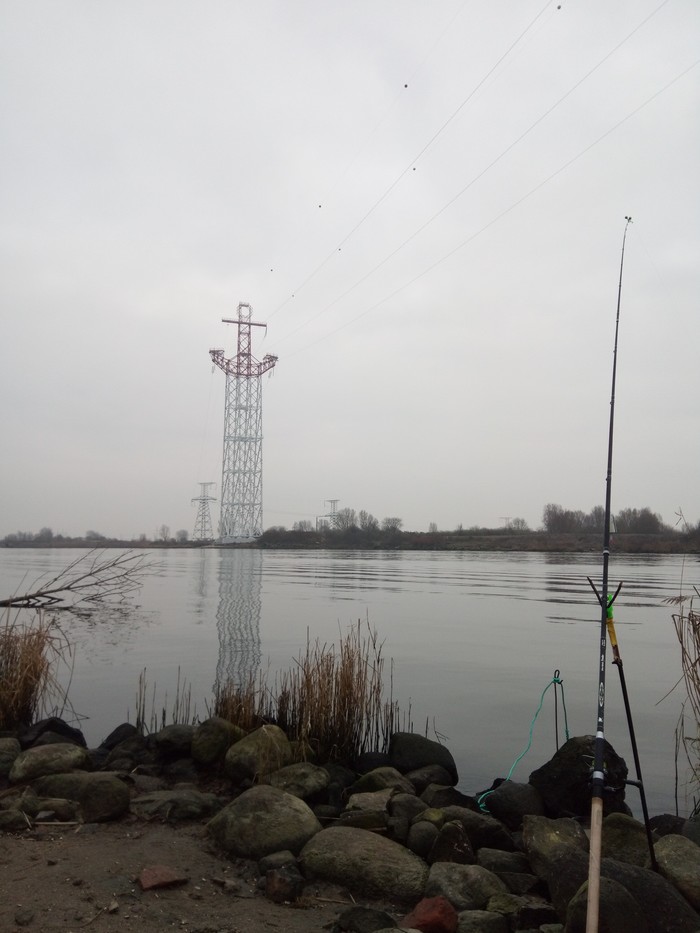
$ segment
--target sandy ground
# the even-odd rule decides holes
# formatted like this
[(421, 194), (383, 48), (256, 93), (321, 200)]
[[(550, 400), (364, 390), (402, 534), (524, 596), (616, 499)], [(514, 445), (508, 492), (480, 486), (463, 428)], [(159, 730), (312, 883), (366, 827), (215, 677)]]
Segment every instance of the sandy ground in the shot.
[[(145, 933), (174, 929), (187, 933), (260, 933), (273, 930), (282, 933), (319, 933), (330, 930), (340, 913), (355, 902), (381, 907), (398, 920), (406, 908), (353, 899), (348, 892), (333, 886), (309, 884), (297, 905), (275, 904), (259, 890), (255, 863), (228, 860), (209, 843), (203, 824), (163, 824), (130, 817), (118, 823), (83, 825), (41, 825), (25, 834), (0, 834), (0, 933), (49, 931), (111, 933), (133, 930)], [(165, 865), (188, 879), (179, 886), (142, 891), (139, 879), (144, 868)]]

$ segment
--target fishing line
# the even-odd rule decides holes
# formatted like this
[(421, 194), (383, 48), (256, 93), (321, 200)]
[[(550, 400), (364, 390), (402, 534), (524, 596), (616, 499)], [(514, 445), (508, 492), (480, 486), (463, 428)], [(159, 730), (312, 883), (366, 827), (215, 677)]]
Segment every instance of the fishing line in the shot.
[(466, 185), (398, 246), (344, 292), (314, 315), (277, 340), (278, 344), (308, 326), (330, 310), (373, 275), (425, 230), (440, 216), (482, 178), (555, 110), (611, 57), (654, 16), (670, 1), (664, 0), (661, 4), (638, 24), (630, 33), (613, 48), (592, 68), (574, 84), (553, 104), (545, 111), (519, 136), (511, 143), (480, 172), (469, 181)]
[(521, 41), (544, 13), (553, 0), (547, 0), (544, 6), (529, 24), (512, 43), (463, 100), (456, 109), (433, 135), (418, 153), (345, 236), (279, 307), (268, 316), (268, 320), (272, 317), (304, 288), (330, 260), (348, 241), (384, 201), (388, 196), (446, 129), (511, 52)]
[[(408, 281), (343, 324), (294, 351), (284, 354), (287, 359), (299, 353), (304, 352), (356, 322), (407, 289), (456, 254), (529, 199), (546, 185), (573, 165), (581, 158), (670, 88), (700, 64), (700, 58), (686, 68), (583, 149), (476, 231), (444, 255)], [(291, 333), (278, 340), (286, 339)]]

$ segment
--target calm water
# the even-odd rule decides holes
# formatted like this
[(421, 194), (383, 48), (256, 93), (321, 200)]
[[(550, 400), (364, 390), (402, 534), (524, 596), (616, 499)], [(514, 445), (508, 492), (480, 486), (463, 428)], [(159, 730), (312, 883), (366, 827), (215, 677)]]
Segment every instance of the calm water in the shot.
[[(61, 614), (59, 622), (75, 647), (70, 697), (89, 743), (97, 744), (117, 723), (133, 718), (139, 675), (146, 668), (150, 703), (155, 685), (155, 707), (172, 706), (179, 671), (190, 687), (199, 717), (207, 716), (214, 683), (229, 677), (238, 682), (252, 670), (286, 670), (309, 638), (330, 644), (359, 620), (368, 621), (384, 643), (383, 656), (394, 661), (393, 692), (403, 711), (410, 711), (415, 730), (440, 735), (457, 760), (461, 789), (472, 794), (506, 773), (527, 744), (531, 722), (543, 692), (557, 669), (562, 679), (570, 735), (591, 734), (595, 728), (599, 611), (586, 576), (599, 583), (602, 568), (596, 556), (488, 553), (220, 551), (214, 550), (153, 551), (153, 570), (128, 611), (101, 611), (90, 616)], [(682, 687), (659, 703), (680, 677), (679, 650), (666, 598), (700, 581), (698, 557), (644, 555), (611, 559), (611, 583), (625, 582), (616, 604), (616, 628), (625, 670), (650, 811), (674, 811), (675, 729), (682, 700)], [(11, 594), (75, 559), (76, 551), (0, 549), (0, 594)], [(512, 776), (522, 781), (556, 751), (554, 689), (549, 689), (534, 728), (532, 746)], [(606, 737), (626, 760), (633, 778), (633, 762), (616, 667), (607, 665)], [(682, 814), (690, 808), (682, 766), (678, 801)], [(563, 742), (564, 718), (560, 692), (557, 707), (559, 740)], [(628, 803), (638, 812), (638, 791), (629, 788)]]

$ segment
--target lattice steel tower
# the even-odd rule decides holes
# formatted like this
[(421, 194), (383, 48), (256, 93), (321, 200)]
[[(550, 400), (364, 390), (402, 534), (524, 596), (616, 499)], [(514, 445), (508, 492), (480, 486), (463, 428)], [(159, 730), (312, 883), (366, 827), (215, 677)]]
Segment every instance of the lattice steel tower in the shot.
[(237, 354), (229, 359), (224, 358), (224, 349), (213, 349), (209, 351), (212, 360), (226, 375), (224, 433), (219, 536), (222, 543), (244, 542), (258, 537), (262, 532), (262, 405), (261, 376), (275, 367), (278, 357), (268, 354), (260, 362), (253, 357), (251, 349), (252, 328), (267, 326), (251, 320), (252, 310), (249, 304), (239, 302), (236, 319), (221, 319), (225, 323), (238, 324)]
[(198, 506), (193, 535), (193, 541), (203, 541), (212, 540), (214, 536), (213, 534), (209, 506), (209, 502), (216, 501), (214, 497), (208, 495), (208, 487), (215, 485), (213, 482), (200, 482), (200, 495), (191, 500), (192, 503), (197, 502)]

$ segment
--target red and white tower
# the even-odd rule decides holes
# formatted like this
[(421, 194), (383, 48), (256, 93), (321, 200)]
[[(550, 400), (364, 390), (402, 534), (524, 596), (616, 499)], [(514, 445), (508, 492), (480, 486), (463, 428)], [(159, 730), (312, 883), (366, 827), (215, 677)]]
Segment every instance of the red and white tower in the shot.
[(224, 433), (219, 536), (222, 543), (246, 542), (256, 538), (262, 533), (262, 403), (261, 376), (274, 368), (278, 358), (268, 354), (260, 362), (253, 357), (251, 347), (252, 328), (267, 326), (251, 320), (252, 310), (249, 304), (239, 302), (236, 319), (221, 319), (225, 323), (232, 323), (238, 326), (237, 354), (229, 359), (224, 358), (224, 349), (213, 349), (209, 351), (212, 360), (226, 375)]

